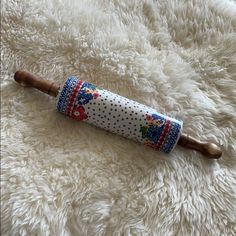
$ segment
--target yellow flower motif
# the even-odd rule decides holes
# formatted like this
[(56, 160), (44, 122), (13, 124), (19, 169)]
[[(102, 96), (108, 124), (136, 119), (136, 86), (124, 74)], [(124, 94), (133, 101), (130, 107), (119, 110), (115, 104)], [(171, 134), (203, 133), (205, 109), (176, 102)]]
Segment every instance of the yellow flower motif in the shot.
[(152, 124), (157, 126), (160, 127), (164, 124), (164, 121), (158, 120), (153, 120)]
[(88, 88), (86, 88), (85, 91), (87, 94), (90, 93), (92, 93), (94, 91)]

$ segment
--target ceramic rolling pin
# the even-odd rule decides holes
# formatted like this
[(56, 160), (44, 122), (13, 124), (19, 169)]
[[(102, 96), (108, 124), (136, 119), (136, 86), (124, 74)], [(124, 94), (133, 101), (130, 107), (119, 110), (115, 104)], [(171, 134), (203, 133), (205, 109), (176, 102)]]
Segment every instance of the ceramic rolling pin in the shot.
[(57, 110), (62, 113), (74, 119), (81, 121), (85, 121), (91, 124), (109, 131), (134, 140), (147, 145), (157, 150), (160, 150), (166, 153), (170, 153), (177, 144), (183, 147), (198, 151), (208, 158), (216, 159), (221, 157), (222, 153), (220, 146), (210, 142), (205, 142), (199, 141), (188, 135), (182, 133), (183, 122), (159, 113), (152, 108), (118, 95), (72, 76), (68, 78), (62, 88), (56, 84), (39, 78), (25, 71), (17, 71), (14, 76), (14, 79), (23, 86), (33, 87), (52, 96), (57, 97)]

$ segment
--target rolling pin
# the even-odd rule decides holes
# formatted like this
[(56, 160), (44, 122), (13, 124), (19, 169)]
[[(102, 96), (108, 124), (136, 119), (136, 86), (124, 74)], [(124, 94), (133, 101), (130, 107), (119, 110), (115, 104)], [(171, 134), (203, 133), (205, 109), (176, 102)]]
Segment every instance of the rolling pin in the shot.
[(174, 149), (177, 144), (185, 148), (191, 149), (199, 152), (209, 159), (217, 159), (221, 157), (222, 153), (221, 147), (215, 143), (200, 141), (186, 134), (182, 133), (183, 126), (183, 122), (179, 120), (157, 112), (155, 109), (139, 103), (96, 86), (90, 83), (81, 80), (74, 76), (70, 76), (66, 81), (62, 87), (53, 82), (41, 79), (31, 73), (24, 71), (17, 71), (14, 76), (15, 81), (23, 86), (35, 88), (54, 97), (57, 97), (57, 110), (63, 114), (79, 121), (84, 121), (90, 124), (120, 135), (164, 152), (169, 153)]

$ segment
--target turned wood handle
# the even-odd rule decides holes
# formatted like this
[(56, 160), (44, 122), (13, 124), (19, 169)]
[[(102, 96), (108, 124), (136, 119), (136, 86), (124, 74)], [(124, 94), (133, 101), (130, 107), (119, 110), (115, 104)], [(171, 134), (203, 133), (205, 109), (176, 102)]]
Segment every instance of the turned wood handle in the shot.
[(212, 159), (216, 159), (220, 158), (222, 154), (222, 150), (220, 146), (214, 143), (210, 142), (206, 142), (200, 141), (186, 134), (182, 134), (179, 139), (178, 144), (185, 148), (192, 149), (197, 151), (201, 153), (206, 157)]
[(30, 73), (25, 71), (17, 71), (14, 76), (15, 81), (16, 81), (21, 85), (27, 87), (33, 87), (43, 92), (55, 97), (57, 96), (60, 88), (60, 86), (52, 82), (50, 82), (46, 80), (41, 79)]

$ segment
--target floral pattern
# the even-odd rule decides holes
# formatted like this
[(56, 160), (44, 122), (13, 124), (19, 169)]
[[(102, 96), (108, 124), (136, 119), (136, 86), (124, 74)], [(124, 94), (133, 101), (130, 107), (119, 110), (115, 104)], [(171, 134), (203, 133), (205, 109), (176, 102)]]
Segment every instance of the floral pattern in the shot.
[(99, 96), (98, 91), (97, 91), (95, 86), (89, 83), (85, 82), (84, 82), (79, 92), (77, 97), (77, 101), (76, 101), (79, 105), (83, 105), (87, 104), (90, 100), (95, 99)]
[(76, 98), (75, 105), (71, 117), (78, 120), (84, 120), (88, 118), (88, 116), (85, 111), (85, 108), (82, 106), (88, 103), (92, 100), (98, 98), (99, 94), (95, 86), (89, 83), (85, 82), (84, 82), (80, 89)]
[(83, 120), (88, 118), (87, 113), (86, 115), (85, 110), (83, 106), (75, 106), (74, 110), (73, 111), (72, 118), (79, 120)]
[(141, 126), (140, 130), (142, 134), (142, 138), (146, 139), (145, 142), (145, 144), (154, 148), (158, 146), (157, 145), (162, 133), (163, 133), (165, 120), (164, 118), (155, 114), (151, 114), (153, 115), (146, 115), (146, 119), (147, 125), (143, 126)]
[(160, 114), (151, 108), (108, 91), (97, 87), (84, 81), (80, 80), (74, 76), (70, 76), (60, 92), (57, 103), (57, 110), (70, 117), (80, 121), (84, 121), (104, 129), (147, 145), (157, 150), (161, 150), (168, 153), (174, 148), (179, 139), (182, 129), (182, 121), (180, 121), (168, 116)]

